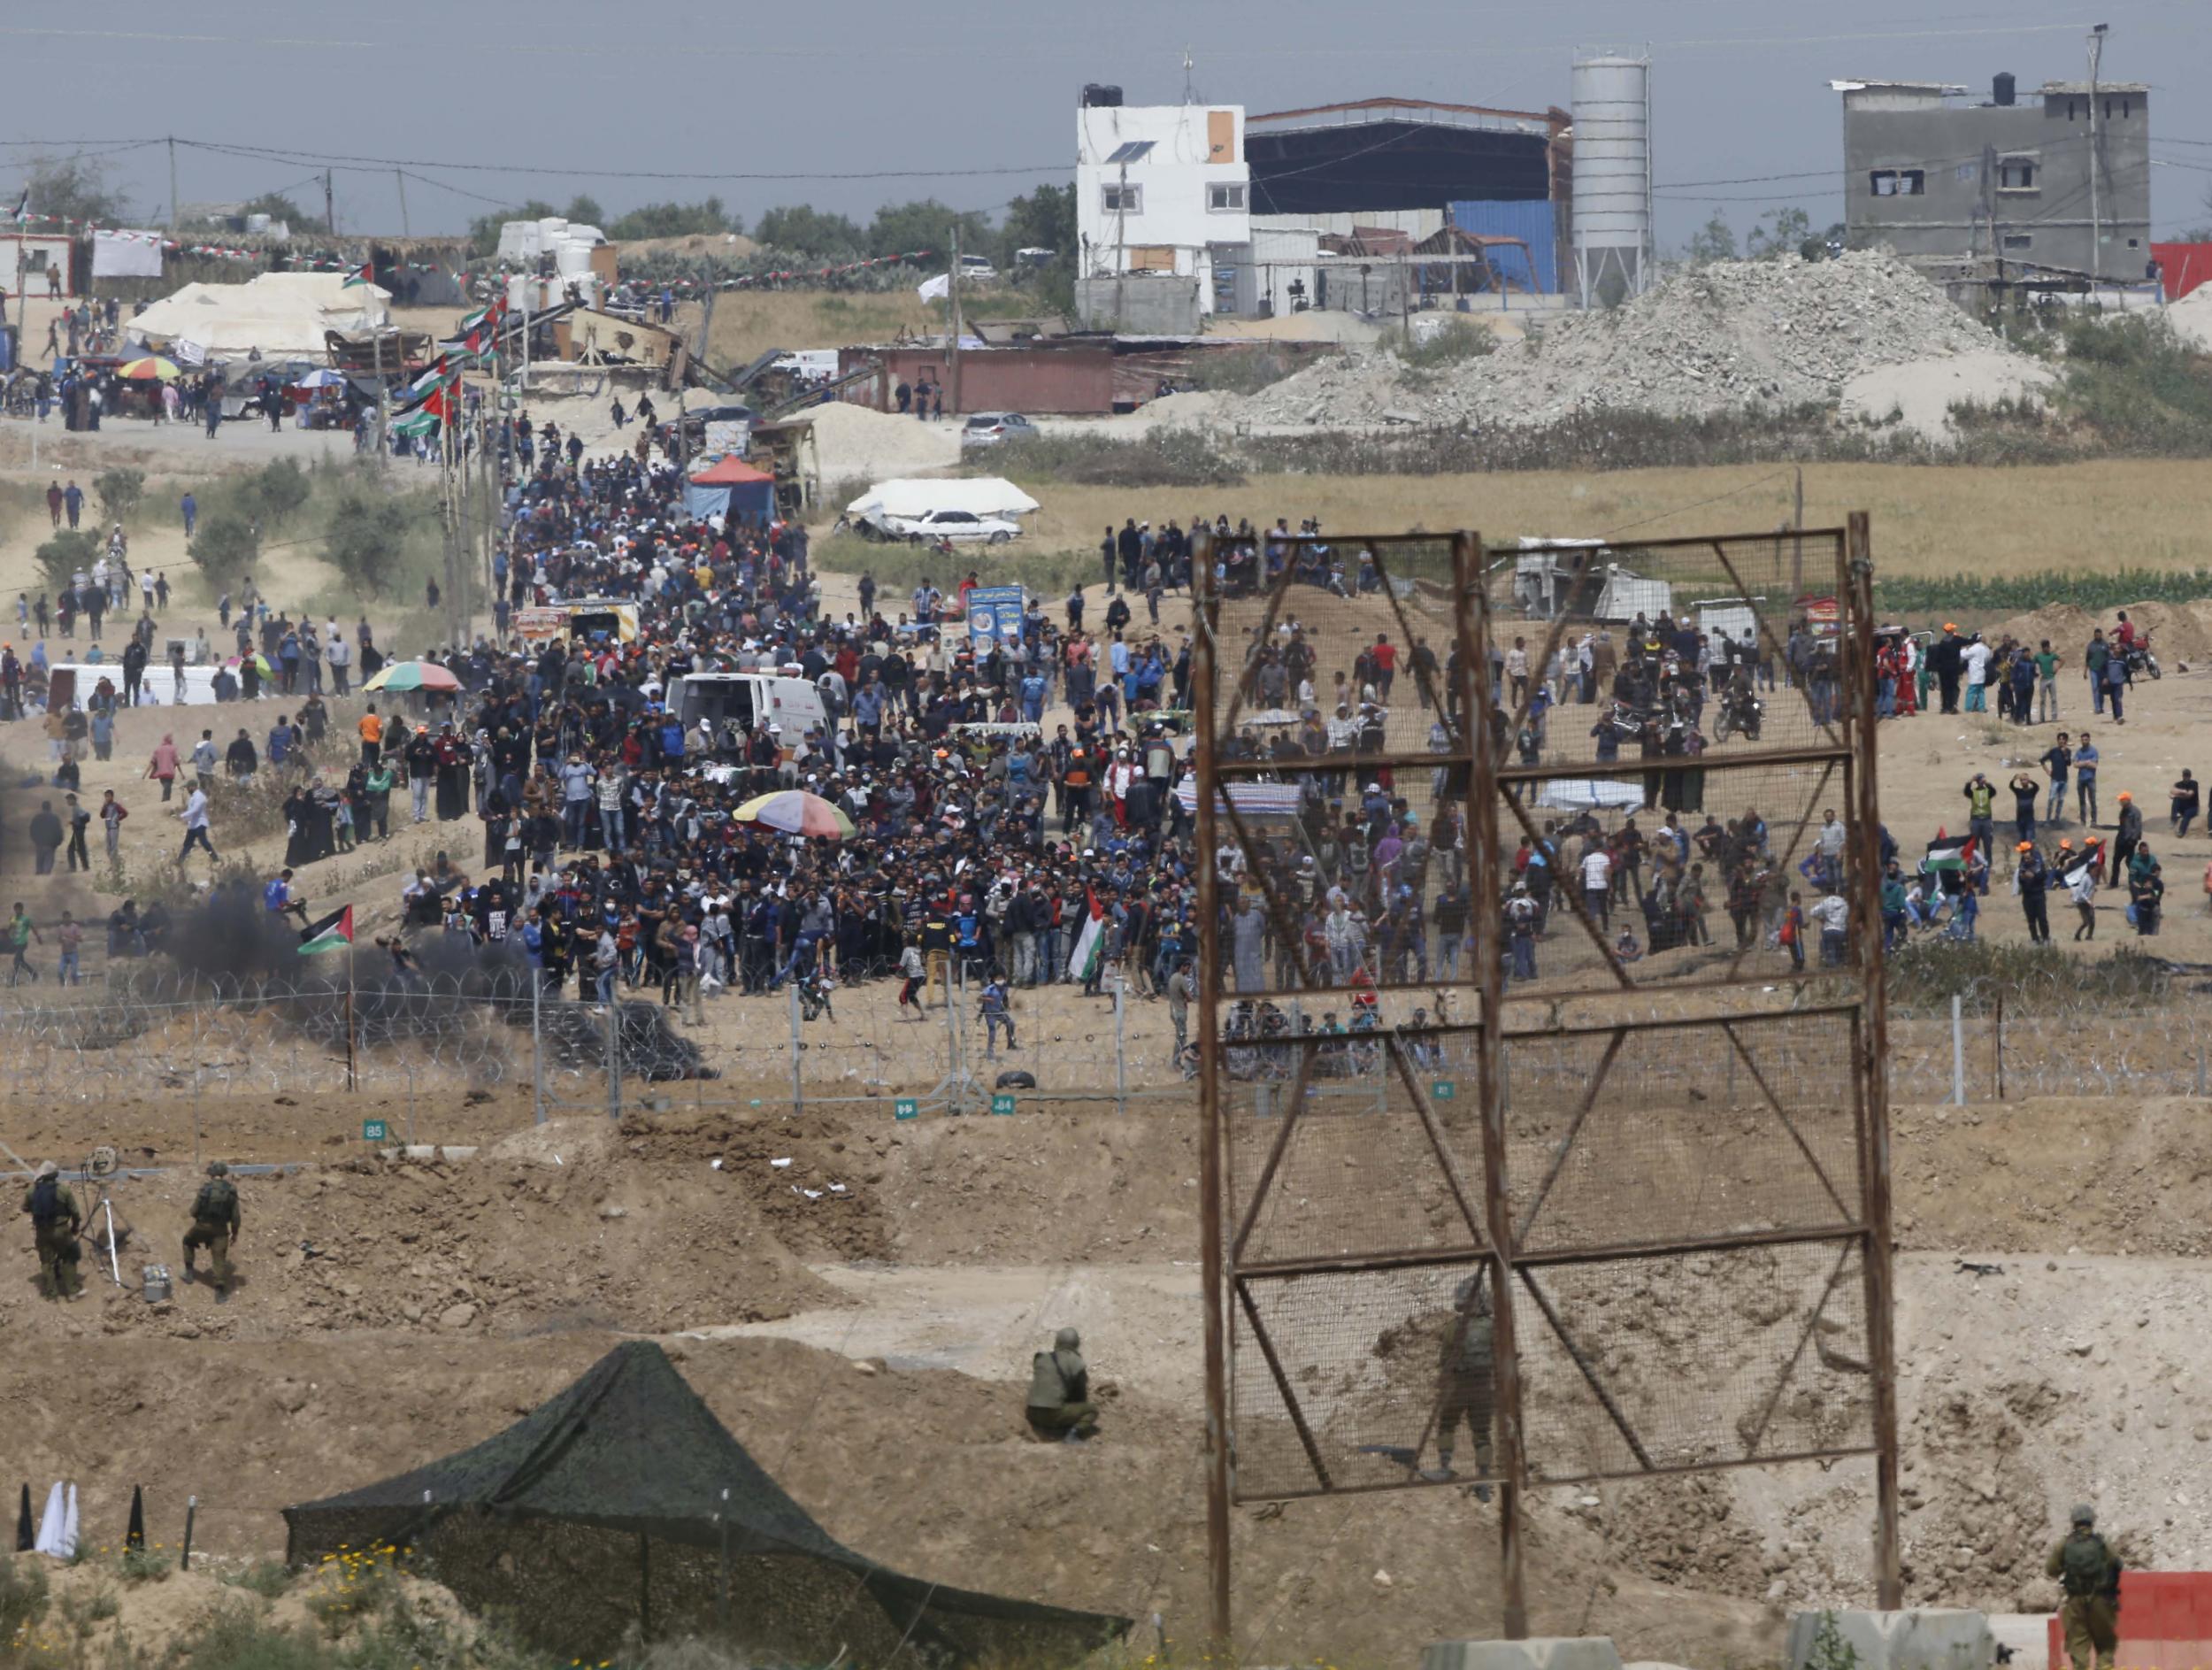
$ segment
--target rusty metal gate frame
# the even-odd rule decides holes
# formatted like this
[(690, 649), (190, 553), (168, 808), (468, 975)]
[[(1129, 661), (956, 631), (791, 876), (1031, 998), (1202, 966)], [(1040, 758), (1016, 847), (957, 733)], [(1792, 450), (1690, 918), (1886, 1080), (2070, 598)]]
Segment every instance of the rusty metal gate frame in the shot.
[[(1194, 558), (1194, 723), (1197, 771), (1201, 1166), (1210, 1639), (1231, 1645), (1230, 1508), (1235, 1500), (1231, 1302), (1241, 1314), (1316, 1476), (1313, 1489), (1266, 1491), (1268, 1499), (1409, 1488), (1417, 1482), (1341, 1485), (1333, 1481), (1254, 1293), (1256, 1281), (1437, 1265), (1474, 1268), (1487, 1277), (1493, 1316), (1504, 1634), (1517, 1638), (1528, 1630), (1521, 1522), (1529, 1475), (1512, 1289), (1525, 1291), (1640, 1466), (1633, 1469), (1546, 1476), (1544, 1483), (1623, 1479), (1871, 1454), (1876, 1465), (1875, 1571), (1880, 1606), (1901, 1605), (1898, 1458), (1881, 912), (1854, 912), (1855, 966), (1837, 1002), (1838, 973), (1742, 976), (1740, 948), (1721, 979), (1675, 989), (1706, 995), (1749, 986), (1797, 988), (1786, 1017), (1763, 1009), (1562, 1027), (1558, 1004), (1637, 989), (1573, 888), (1565, 904), (1601, 951), (1614, 983), (1523, 1000), (1553, 1004), (1550, 1026), (1517, 1027), (1503, 984), (1502, 922), (1492, 903), (1502, 896), (1497, 807), (1502, 799), (1532, 841), (1536, 832), (1509, 786), (1594, 773), (1591, 766), (1511, 766), (1497, 757), (1487, 673), (1490, 621), (1480, 539), (1465, 531), (1448, 535), (1458, 681), (1448, 697), (1415, 668), (1435, 713), (1461, 715), (1444, 752), (1361, 754), (1361, 765), (1445, 772), (1463, 789), (1475, 1020), (1379, 1035), (1391, 1073), (1405, 1090), (1466, 1233), (1450, 1246), (1248, 1262), (1243, 1255), (1309, 1097), (1320, 1038), (1306, 1034), (1266, 1046), (1298, 1057), (1286, 1102), (1247, 1208), (1238, 1211), (1221, 1106), (1228, 1074), (1220, 1015), (1221, 904), (1214, 859), (1223, 816), (1240, 846), (1252, 836), (1226, 786), (1321, 768), (1218, 757), (1243, 703), (1244, 679), (1230, 681), (1225, 713), (1215, 711), (1225, 673), (1213, 541), (1202, 536)], [(1835, 1209), (1835, 1220), (1811, 1227), (1527, 1251), (1526, 1243), (1630, 1035), (1685, 1027), (1718, 1027)], [(1618, 1259), (1814, 1243), (1839, 1249), (1826, 1285), (1767, 1396), (1741, 1459), (1658, 1466), (1540, 1278), (1547, 1269)], [(1816, 745), (1732, 752), (1725, 766), (1821, 766), (1822, 772), (1783, 856), (1793, 858), (1827, 784), (1840, 772), (1857, 838), (1849, 857), (1862, 899), (1878, 897), (1881, 873), (1875, 765), (1874, 629), (1869, 519), (1859, 512), (1844, 528), (1799, 534), (1799, 573), (1805, 543), (1833, 544), (1847, 699)], [(1855, 1253), (1860, 1261), (1871, 1389), (1871, 1443), (1767, 1456), (1757, 1449)], [(1771, 1020), (1814, 1016), (1847, 1020), (1858, 1189), (1848, 1198), (1827, 1174), (1745, 1040)], [(1533, 1200), (1516, 1224), (1508, 1191), (1503, 1054), (1515, 1038), (1605, 1038), (1603, 1050)], [(1410, 1043), (1470, 1036), (1474, 1041), (1483, 1177), (1464, 1178), (1408, 1056)], [(1389, 553), (1410, 543), (1434, 548), (1443, 535), (1351, 539), (1373, 554), (1383, 591), (1409, 645), (1416, 635), (1389, 583)], [(1263, 889), (1270, 924), (1309, 981), (1314, 967), (1279, 899)], [(1289, 562), (1266, 591), (1255, 643), (1268, 642), (1295, 573)], [(1750, 597), (1719, 539), (1638, 542), (1638, 549), (1695, 547), (1716, 555), (1741, 596)], [(1531, 666), (1547, 666), (1566, 627), (1563, 610)], [(1422, 1434), (1424, 1450), (1440, 1412), (1440, 1387)], [(1754, 613), (1769, 652), (1781, 655), (1763, 615)], [(1471, 1305), (1461, 1312), (1453, 1344), (1463, 1337)], [(1525, 696), (1509, 728), (1529, 712)]]

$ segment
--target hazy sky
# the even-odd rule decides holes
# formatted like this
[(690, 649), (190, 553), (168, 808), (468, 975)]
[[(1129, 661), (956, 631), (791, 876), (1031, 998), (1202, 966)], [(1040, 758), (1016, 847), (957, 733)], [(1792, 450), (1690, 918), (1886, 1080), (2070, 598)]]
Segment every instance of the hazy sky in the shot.
[[(2024, 88), (2084, 73), (2086, 27), (2109, 21), (2104, 75), (2152, 83), (2156, 233), (2202, 221), (2212, 176), (2212, 4), (2206, 0), (1962, 1), (1967, 11), (1916, 11), (1902, 0), (1286, 0), (1195, 6), (1139, 0), (1090, 6), (983, 0), (818, 0), (790, 5), (622, 7), (576, 0), (270, 4), (272, 0), (88, 0), (0, 13), (0, 181), (10, 196), (29, 143), (60, 151), (166, 136), (277, 153), (259, 158), (179, 146), (180, 195), (187, 204), (285, 190), (319, 214), (323, 162), (336, 165), (340, 232), (398, 230), (400, 162), (412, 229), (453, 232), (493, 204), (590, 192), (612, 215), (645, 200), (718, 195), (749, 221), (769, 205), (802, 201), (864, 218), (882, 202), (933, 195), (956, 207), (993, 210), (1038, 181), (1071, 175), (1073, 101), (1083, 81), (1119, 82), (1132, 103), (1178, 102), (1187, 47), (1198, 96), (1264, 111), (1386, 94), (1538, 109), (1568, 102), (1569, 59), (1578, 46), (1650, 46), (1662, 243), (1677, 244), (1717, 206), (1741, 228), (1777, 204), (1800, 204), (1821, 227), (1840, 215), (1839, 75), (1887, 75), (1985, 86), (1993, 71), (2012, 70)], [(107, 156), (142, 220), (166, 215), (169, 150), (159, 143)], [(826, 177), (648, 179), (646, 173)]]

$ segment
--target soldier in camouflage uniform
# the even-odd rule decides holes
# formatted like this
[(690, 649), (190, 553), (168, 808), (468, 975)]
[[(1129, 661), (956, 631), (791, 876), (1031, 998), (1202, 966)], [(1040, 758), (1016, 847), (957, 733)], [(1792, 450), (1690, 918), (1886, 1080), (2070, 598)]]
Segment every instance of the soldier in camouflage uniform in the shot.
[(77, 1269), (81, 1210), (73, 1194), (61, 1180), (54, 1162), (42, 1163), (24, 1197), (21, 1210), (32, 1217), (40, 1271), (39, 1286), (43, 1297), (73, 1299), (81, 1292), (81, 1279)]
[(1074, 1442), (1093, 1438), (1098, 1428), (1098, 1412), (1089, 1397), (1087, 1366), (1080, 1353), (1079, 1332), (1071, 1327), (1058, 1330), (1052, 1351), (1035, 1353), (1033, 1361), (1033, 1380), (1026, 1404), (1025, 1415), (1033, 1433), (1047, 1441)]
[(215, 1160), (206, 1168), (209, 1181), (201, 1187), (193, 1207), (193, 1226), (183, 1239), (185, 1281), (196, 1281), (195, 1251), (204, 1246), (210, 1252), (211, 1272), (219, 1299), (227, 1299), (233, 1274), (228, 1257), (229, 1248), (239, 1234), (242, 1221), (236, 1189), (228, 1177), (226, 1163)]
[(2060, 1581), (2065, 1597), (2061, 1612), (2066, 1648), (2074, 1670), (2092, 1670), (2093, 1659), (2110, 1670), (2117, 1648), (2116, 1622), (2121, 1562), (2094, 1528), (2094, 1510), (2085, 1504), (2073, 1509), (2071, 1535), (2055, 1547), (2047, 1562), (2047, 1575)]
[[(1479, 1272), (1463, 1280), (1455, 1293), (1453, 1328), (1448, 1336), (1440, 1366), (1440, 1389), (1437, 1466), (1424, 1470), (1421, 1477), (1431, 1482), (1448, 1482), (1455, 1477), (1453, 1462), (1457, 1429), (1463, 1421), (1472, 1440), (1477, 1473), (1488, 1474), (1493, 1460), (1492, 1429), (1494, 1410), (1493, 1315), (1486, 1274)], [(1488, 1483), (1478, 1483), (1473, 1489), (1478, 1500), (1488, 1501), (1492, 1493)]]

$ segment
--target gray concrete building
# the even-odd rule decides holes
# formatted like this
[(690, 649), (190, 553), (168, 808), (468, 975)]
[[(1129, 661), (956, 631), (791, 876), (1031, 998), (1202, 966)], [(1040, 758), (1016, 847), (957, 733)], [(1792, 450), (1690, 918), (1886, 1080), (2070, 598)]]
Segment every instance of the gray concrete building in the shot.
[(1971, 99), (1963, 87), (1926, 82), (1848, 80), (1831, 83), (1843, 98), (1847, 235), (1853, 247), (1888, 247), (1918, 266), (1956, 266), (2002, 263), (2005, 269), (2133, 281), (2143, 277), (2151, 255), (2148, 89), (2137, 83), (2046, 82), (2037, 92), (2017, 93), (2012, 75), (1999, 74), (1987, 98)]

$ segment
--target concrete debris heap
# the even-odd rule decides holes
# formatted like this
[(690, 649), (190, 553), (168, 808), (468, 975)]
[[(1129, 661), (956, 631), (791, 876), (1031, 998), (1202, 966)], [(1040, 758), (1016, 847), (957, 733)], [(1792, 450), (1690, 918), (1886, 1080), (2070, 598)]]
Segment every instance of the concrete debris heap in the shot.
[(1927, 361), (1932, 373), (1962, 356), (1996, 357), (2017, 373), (2007, 381), (2032, 382), (2038, 369), (1887, 253), (1853, 251), (1837, 259), (1721, 263), (1685, 270), (1617, 309), (1561, 316), (1522, 345), (1502, 342), (1494, 352), (1435, 367), (1411, 367), (1391, 350), (1327, 359), (1253, 396), (1236, 415), (1243, 423), (1338, 427), (1394, 422), (1471, 427), (1542, 425), (1594, 409), (1639, 410), (1692, 419), (1755, 410), (1837, 404), (1853, 380), (1876, 369)]

